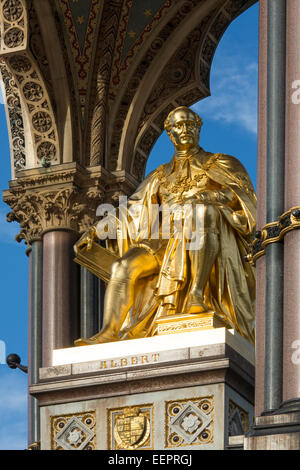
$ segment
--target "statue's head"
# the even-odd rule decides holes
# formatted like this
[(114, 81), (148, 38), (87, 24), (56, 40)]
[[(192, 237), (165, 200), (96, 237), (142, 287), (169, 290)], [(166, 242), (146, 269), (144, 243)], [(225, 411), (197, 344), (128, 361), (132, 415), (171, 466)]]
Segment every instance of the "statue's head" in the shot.
[(176, 149), (181, 150), (187, 150), (197, 145), (199, 141), (200, 131), (203, 123), (201, 118), (193, 111), (187, 107), (182, 106), (175, 109), (170, 112), (166, 120), (164, 126), (168, 134)]

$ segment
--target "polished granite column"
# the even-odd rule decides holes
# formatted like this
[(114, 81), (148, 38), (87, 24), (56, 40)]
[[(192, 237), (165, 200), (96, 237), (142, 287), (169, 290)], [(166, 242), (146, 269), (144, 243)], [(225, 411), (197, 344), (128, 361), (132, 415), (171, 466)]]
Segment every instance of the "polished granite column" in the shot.
[[(267, 247), (266, 308), (266, 326), (265, 331), (266, 339), (264, 388), (265, 392), (265, 409), (261, 416), (256, 416), (252, 432), (244, 440), (244, 450), (300, 450), (300, 444), (300, 318), (300, 295), (299, 291), (300, 269), (300, 232), (295, 229), (285, 234), (284, 241), (272, 243)], [(268, 40), (273, 41), (268, 47), (268, 135), (267, 222), (276, 222), (284, 212), (300, 205), (300, 138), (299, 134), (300, 114), (300, 77), (300, 54), (298, 48), (300, 37), (300, 6), (297, 0), (282, 1), (278, 0), (268, 0)], [(282, 190), (285, 186), (284, 203), (282, 206)], [(281, 126), (285, 120), (285, 136)], [(285, 97), (283, 110), (282, 95), (283, 90)], [(256, 356), (256, 365), (262, 359)], [(282, 164), (285, 155), (285, 169)], [(285, 185), (282, 180), (285, 176)]]
[(74, 344), (74, 340), (80, 336), (79, 313), (78, 302), (79, 304), (79, 268), (73, 260), (74, 256), (73, 250), (73, 246), (78, 237), (76, 233), (70, 230), (53, 230), (43, 234), (43, 248), (44, 252), (43, 263), (43, 366), (51, 365), (52, 361), (52, 350), (66, 347), (70, 347)]
[[(284, 356), (283, 379), (283, 411), (294, 410), (300, 411), (300, 281), (300, 230), (293, 230), (286, 234), (284, 242), (284, 253), (285, 257), (284, 270)], [(286, 180), (285, 207), (286, 211), (296, 206), (300, 207), (300, 51), (299, 47), (300, 41), (300, 2), (296, 0), (288, 0), (287, 5), (287, 76), (286, 111), (287, 116), (286, 129)]]
[[(269, 0), (267, 18), (267, 184), (266, 223), (276, 222), (284, 211), (284, 174), (285, 166), (284, 162), (285, 146), (285, 98), (286, 28), (286, 0)], [(269, 244), (266, 249), (266, 276), (265, 331), (264, 396), (264, 414), (272, 413), (279, 408), (282, 400), (282, 378), (283, 344), (283, 275), (284, 268), (283, 261), (283, 242)]]
[[(258, 142), (257, 171), (257, 187), (258, 205), (257, 224), (258, 230), (266, 224), (266, 164), (267, 142), (267, 115), (266, 111), (267, 91), (267, 11), (268, 1), (260, 1), (259, 10), (259, 63), (258, 86)], [(266, 258), (263, 256), (256, 261), (256, 276), (257, 280), (256, 297), (256, 341), (255, 346), (257, 359), (255, 370), (255, 415), (258, 416), (264, 411), (264, 368), (265, 346), (265, 306), (266, 284)]]

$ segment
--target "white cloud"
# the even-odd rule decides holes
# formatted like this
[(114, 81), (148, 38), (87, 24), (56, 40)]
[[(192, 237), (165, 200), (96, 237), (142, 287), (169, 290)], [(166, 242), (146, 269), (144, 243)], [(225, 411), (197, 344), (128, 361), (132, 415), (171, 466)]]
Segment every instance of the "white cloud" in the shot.
[(0, 450), (8, 450), (27, 449), (27, 376), (18, 371), (13, 371), (5, 372), (3, 368), (7, 366), (1, 366), (0, 371), (0, 415), (1, 419), (0, 438)]
[[(10, 373), (1, 373), (0, 386), (0, 394), (1, 398), (0, 403), (0, 410), (1, 416), (15, 412), (22, 412), (27, 409), (27, 375), (17, 370), (15, 370)], [(6, 364), (5, 366), (1, 366), (1, 368), (7, 368)]]
[(254, 135), (257, 133), (257, 88), (258, 66), (252, 57), (242, 57), (237, 55), (235, 56), (218, 58), (212, 71), (211, 86), (211, 96), (200, 102), (194, 105), (194, 109), (206, 118), (218, 121), (222, 121), (226, 124), (237, 124), (247, 131)]

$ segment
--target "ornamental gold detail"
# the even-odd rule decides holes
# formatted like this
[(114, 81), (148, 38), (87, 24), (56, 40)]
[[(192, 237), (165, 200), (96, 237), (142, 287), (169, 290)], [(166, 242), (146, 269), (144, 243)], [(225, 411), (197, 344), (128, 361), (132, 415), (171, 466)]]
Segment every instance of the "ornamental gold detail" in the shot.
[(297, 206), (290, 209), (281, 215), (277, 221), (266, 224), (261, 230), (256, 232), (255, 236), (255, 240), (250, 244), (249, 248), (249, 252), (245, 259), (251, 264), (255, 264), (256, 260), (265, 254), (267, 245), (274, 243), (280, 242), (288, 232), (300, 228), (300, 206)]
[(108, 449), (113, 450), (153, 449), (153, 439), (152, 435), (153, 429), (153, 404), (142, 405), (108, 410)]
[(88, 411), (90, 412), (85, 412), (51, 417), (51, 450), (96, 450), (96, 434), (95, 430), (96, 424), (96, 411)]
[(213, 431), (214, 419), (214, 396), (208, 396), (206, 397), (195, 398), (172, 401), (165, 402), (165, 448), (175, 448), (194, 445), (212, 444), (214, 439)]

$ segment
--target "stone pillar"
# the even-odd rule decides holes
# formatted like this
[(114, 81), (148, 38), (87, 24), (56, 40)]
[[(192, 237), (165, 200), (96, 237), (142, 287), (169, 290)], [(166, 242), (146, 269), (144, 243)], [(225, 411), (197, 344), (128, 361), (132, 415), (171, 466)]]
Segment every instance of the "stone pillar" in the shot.
[[(284, 253), (285, 257), (284, 268), (284, 356), (283, 379), (283, 398), (284, 404), (283, 409), (300, 411), (300, 354), (296, 352), (300, 347), (300, 230), (293, 230), (286, 234), (284, 241)], [(287, 82), (286, 105), (286, 176), (285, 211), (300, 205), (300, 52), (299, 48), (300, 36), (300, 3), (296, 0), (288, 0), (287, 5)]]
[[(267, 141), (267, 116), (266, 112), (267, 90), (267, 12), (268, 0), (260, 1), (259, 18), (259, 66), (258, 89), (258, 158), (257, 182), (258, 208), (257, 227), (259, 229), (266, 224), (266, 163)], [(265, 302), (266, 280), (266, 261), (265, 257), (260, 257), (256, 263), (256, 275), (257, 279), (256, 300), (256, 357), (260, 359), (256, 362), (255, 373), (255, 415), (258, 416), (264, 411), (264, 367), (265, 345)]]
[(79, 337), (79, 314), (78, 310), (79, 286), (79, 268), (74, 262), (73, 246), (78, 238), (77, 234), (69, 230), (52, 230), (44, 234), (43, 239), (43, 248), (44, 252), (43, 261), (43, 367), (52, 365), (52, 350), (67, 347), (71, 347), (75, 339)]
[[(29, 273), (30, 291), (29, 331), (28, 354), (28, 376), (29, 386), (39, 383), (39, 369), (42, 365), (42, 322), (43, 270), (43, 250), (42, 241), (37, 240), (32, 242), (30, 254), (30, 275)], [(29, 397), (29, 445), (40, 441), (40, 427), (39, 410), (37, 401), (34, 397)]]
[[(286, 233), (282, 243), (275, 242), (268, 245), (266, 252), (266, 286), (266, 343), (264, 388), (265, 392), (265, 410), (262, 416), (257, 415), (252, 433), (244, 439), (245, 450), (300, 450), (300, 366), (299, 362), (300, 336), (300, 294), (299, 290), (300, 268), (300, 231), (292, 230)], [(267, 214), (267, 222), (277, 222), (279, 216), (300, 204), (300, 136), (299, 132), (300, 116), (300, 55), (298, 48), (300, 37), (300, 6), (297, 0), (280, 1), (268, 0), (268, 42), (273, 41), (268, 47), (268, 123), (268, 152), (267, 205), (269, 210)], [(282, 201), (283, 175), (285, 179), (285, 194), (283, 208)], [(282, 106), (282, 91), (285, 95), (284, 110)], [(286, 58), (283, 64), (285, 40), (286, 42)], [(281, 165), (285, 154), (285, 168)], [(261, 357), (257, 357), (255, 362), (259, 363)], [(285, 130), (285, 137), (283, 133), (283, 122)]]
[[(267, 26), (267, 212), (267, 223), (275, 222), (284, 213), (284, 163), (285, 141), (285, 72), (286, 50), (286, 0), (273, 0), (268, 2)], [(266, 296), (265, 337), (264, 414), (272, 413), (280, 406), (282, 399), (282, 385), (283, 337), (282, 333), (283, 323), (283, 242), (268, 244), (266, 251)]]
[[(28, 267), (28, 389), (31, 384), (31, 370), (30, 372), (31, 366), (31, 281), (32, 277), (31, 275), (32, 255), (31, 250), (28, 250), (28, 262), (29, 260)], [(31, 426), (32, 426), (32, 397), (29, 393), (27, 402), (28, 404), (28, 409), (27, 430), (28, 446), (33, 443), (33, 435)]]

